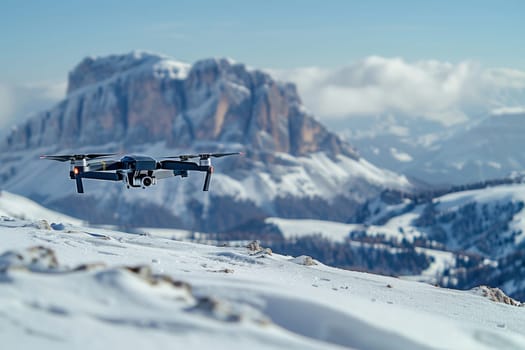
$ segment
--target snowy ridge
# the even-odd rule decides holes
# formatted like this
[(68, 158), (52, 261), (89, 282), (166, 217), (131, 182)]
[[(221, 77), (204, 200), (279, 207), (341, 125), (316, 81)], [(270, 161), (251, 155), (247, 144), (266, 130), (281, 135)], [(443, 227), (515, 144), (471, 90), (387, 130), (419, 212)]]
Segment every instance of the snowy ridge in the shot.
[[(347, 347), (363, 349), (423, 349), (427, 348), (504, 349), (525, 347), (525, 338), (522, 334), (525, 318), (521, 308), (495, 303), (474, 292), (459, 292), (408, 281), (336, 269), (320, 264), (309, 266), (298, 264), (303, 260), (245, 248), (217, 247), (178, 242), (161, 238), (67, 225), (61, 230), (36, 229), (29, 221), (0, 221), (0, 234), (4, 249), (0, 254), (0, 298), (5, 301), (0, 306), (0, 331), (3, 345), (8, 347), (68, 349), (99, 349), (111, 347), (158, 348), (176, 344), (182, 348), (203, 349), (249, 348), (324, 349)], [(44, 247), (34, 247), (38, 241)]]

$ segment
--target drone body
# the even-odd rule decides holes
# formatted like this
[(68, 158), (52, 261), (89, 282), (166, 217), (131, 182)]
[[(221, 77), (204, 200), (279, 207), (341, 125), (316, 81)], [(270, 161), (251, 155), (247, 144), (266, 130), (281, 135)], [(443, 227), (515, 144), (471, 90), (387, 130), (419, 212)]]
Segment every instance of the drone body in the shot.
[[(242, 154), (238, 152), (231, 153), (210, 153), (183, 155), (164, 158), (172, 158), (180, 160), (169, 160), (171, 159), (157, 160), (149, 156), (133, 155), (127, 155), (117, 160), (106, 159), (115, 154), (88, 154), (66, 155), (46, 155), (39, 157), (42, 159), (49, 159), (64, 162), (70, 160), (70, 178), (76, 180), (77, 190), (78, 193), (84, 193), (82, 178), (115, 181), (123, 181), (127, 186), (127, 188), (145, 188), (156, 184), (158, 179), (163, 179), (175, 176), (187, 177), (189, 171), (197, 171), (206, 173), (203, 189), (203, 191), (208, 191), (213, 169), (211, 162), (211, 157), (219, 157)], [(199, 158), (199, 163), (188, 161), (194, 158)]]

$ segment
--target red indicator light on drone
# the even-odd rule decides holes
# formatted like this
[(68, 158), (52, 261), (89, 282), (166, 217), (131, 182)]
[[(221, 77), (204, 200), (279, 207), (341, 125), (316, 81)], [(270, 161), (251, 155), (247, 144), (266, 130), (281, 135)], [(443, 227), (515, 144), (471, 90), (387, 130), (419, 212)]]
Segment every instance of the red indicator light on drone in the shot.
[(76, 176), (77, 175), (79, 174), (79, 169), (76, 167), (74, 167), (73, 172)]

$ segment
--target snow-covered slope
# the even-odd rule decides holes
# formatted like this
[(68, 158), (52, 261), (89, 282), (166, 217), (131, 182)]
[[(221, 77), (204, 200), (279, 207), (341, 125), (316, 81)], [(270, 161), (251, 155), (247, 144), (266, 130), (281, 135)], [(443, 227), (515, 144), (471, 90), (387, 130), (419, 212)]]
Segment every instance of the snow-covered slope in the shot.
[[(393, 233), (396, 241), (414, 242), (417, 238), (419, 247), (434, 247), (443, 251), (452, 252), (455, 258), (445, 255), (435, 255), (435, 266), (434, 277), (443, 284), (463, 288), (468, 288), (481, 282), (502, 288), (507, 293), (521, 299), (525, 296), (524, 270), (521, 266), (522, 257), (525, 251), (525, 185), (518, 179), (514, 179), (515, 183), (507, 183), (479, 186), (475, 189), (466, 189), (438, 196), (430, 200), (404, 199), (397, 204), (387, 205), (384, 200), (378, 198), (367, 205), (366, 211), (371, 214), (363, 221), (366, 227), (363, 231), (367, 235), (377, 236), (378, 231), (386, 237)], [(432, 250), (424, 250), (432, 255)]]
[[(509, 184), (471, 190), (459, 191), (434, 198), (430, 203), (421, 204), (400, 215), (394, 215), (382, 226), (398, 232), (401, 237), (407, 235), (432, 235), (431, 231), (439, 225), (442, 238), (450, 248), (485, 254), (492, 258), (498, 258), (523, 245), (525, 237), (525, 184)], [(381, 220), (381, 216), (389, 216), (393, 208), (386, 209), (378, 200), (370, 204), (370, 211), (379, 213), (372, 217), (369, 223)], [(409, 208), (410, 202), (405, 202), (405, 207)]]
[(0, 223), (0, 287), (0, 331), (3, 348), (97, 349), (118, 348), (145, 349), (171, 347), (194, 349), (269, 348), (296, 349), (325, 349), (347, 347), (362, 349), (516, 349), (525, 347), (525, 338), (522, 334), (525, 318), (522, 308), (495, 303), (481, 296), (482, 292), (460, 292), (392, 278), (341, 270), (322, 265), (303, 265), (308, 259), (293, 259), (263, 250), (199, 245), (161, 238), (66, 225), (63, 230), (46, 230), (28, 221), (18, 221), (4, 218)]
[(58, 212), (52, 211), (24, 197), (4, 191), (0, 191), (0, 216), (16, 217), (20, 219), (35, 220), (45, 219), (51, 222), (65, 222), (76, 225), (81, 225), (82, 221), (78, 219), (68, 216)]

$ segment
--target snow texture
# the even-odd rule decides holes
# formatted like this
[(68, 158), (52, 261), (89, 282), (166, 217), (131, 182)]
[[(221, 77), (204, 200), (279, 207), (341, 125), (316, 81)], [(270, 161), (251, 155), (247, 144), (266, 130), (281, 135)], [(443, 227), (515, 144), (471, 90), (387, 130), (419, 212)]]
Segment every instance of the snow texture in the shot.
[(132, 234), (61, 223), (59, 231), (35, 221), (16, 219), (4, 216), (0, 221), (0, 330), (3, 348), (103, 349), (114, 348), (150, 349), (172, 347), (198, 349), (264, 348), (301, 349), (337, 349), (344, 347), (363, 349), (525, 349), (525, 315), (522, 308), (491, 301), (478, 290), (470, 292), (448, 290), (421, 283), (331, 268), (304, 256), (295, 258), (272, 254), (255, 254), (246, 247), (218, 247), (182, 242), (149, 234)]

